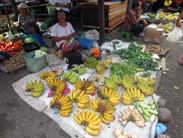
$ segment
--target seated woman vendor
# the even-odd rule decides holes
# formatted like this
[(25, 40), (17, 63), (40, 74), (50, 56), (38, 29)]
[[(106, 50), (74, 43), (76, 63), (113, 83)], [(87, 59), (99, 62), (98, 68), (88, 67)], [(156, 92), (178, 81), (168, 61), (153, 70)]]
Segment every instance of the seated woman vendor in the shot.
[(141, 12), (142, 14), (141, 3), (137, 0), (133, 2), (131, 10), (129, 11), (126, 17), (126, 21), (125, 22), (122, 26), (123, 31), (130, 32), (132, 32), (132, 34), (138, 37), (141, 32), (143, 32), (144, 28), (147, 24), (148, 23), (144, 20), (140, 20)]
[(35, 19), (30, 13), (27, 5), (23, 3), (22, 2), (19, 6), (18, 4), (18, 9), (20, 13), (18, 17), (18, 22), (17, 27), (18, 27), (24, 31), (24, 33), (31, 33), (31, 34), (36, 32), (36, 21)]
[(70, 52), (79, 48), (79, 44), (78, 42), (74, 40), (75, 35), (75, 31), (70, 23), (66, 21), (66, 16), (63, 10), (59, 10), (61, 11), (58, 11), (58, 24), (57, 22), (54, 26), (53, 25), (50, 29), (53, 40), (55, 41), (58, 48), (61, 49), (62, 53), (62, 57), (63, 56), (69, 52)]

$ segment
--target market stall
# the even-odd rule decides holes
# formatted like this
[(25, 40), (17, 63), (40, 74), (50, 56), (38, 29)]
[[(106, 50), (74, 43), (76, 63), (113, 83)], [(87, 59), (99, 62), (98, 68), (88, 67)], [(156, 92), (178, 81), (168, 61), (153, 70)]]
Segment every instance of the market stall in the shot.
[[(104, 3), (105, 7), (105, 28), (109, 31), (111, 31), (118, 26), (124, 22), (126, 15), (127, 5), (127, 1), (123, 1), (125, 2), (106, 2)], [(96, 28), (100, 27), (99, 26), (99, 21), (98, 6), (97, 4), (87, 3), (82, 3), (81, 6), (81, 14), (82, 20), (81, 18), (81, 23), (83, 27)]]
[[(104, 43), (102, 47), (102, 60), (99, 61), (92, 57), (87, 58), (84, 65), (75, 66), (72, 70), (67, 70), (67, 65), (64, 60), (60, 60), (53, 56), (47, 55), (49, 66), (43, 70), (34, 74), (31, 74), (21, 79), (13, 84), (13, 87), (17, 94), (26, 102), (35, 109), (46, 114), (51, 118), (65, 131), (72, 137), (83, 137), (90, 138), (94, 137), (107, 138), (107, 137), (114, 138), (120, 135), (126, 135), (127, 138), (137, 138), (135, 137), (144, 138), (154, 138), (155, 132), (155, 128), (157, 121), (157, 110), (158, 108), (156, 103), (159, 97), (154, 93), (155, 91), (156, 79), (158, 76), (161, 59), (158, 59), (156, 51), (149, 51), (143, 46), (136, 43), (127, 43), (120, 41), (113, 40), (115, 41)], [(156, 58), (151, 58), (155, 55)]]

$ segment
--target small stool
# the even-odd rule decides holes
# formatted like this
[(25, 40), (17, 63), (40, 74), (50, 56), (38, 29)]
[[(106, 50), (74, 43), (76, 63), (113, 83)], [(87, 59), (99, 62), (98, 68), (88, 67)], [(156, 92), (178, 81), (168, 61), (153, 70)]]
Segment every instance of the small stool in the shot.
[(130, 39), (131, 37), (131, 33), (129, 32), (122, 31), (121, 36), (122, 34), (122, 38), (126, 39)]

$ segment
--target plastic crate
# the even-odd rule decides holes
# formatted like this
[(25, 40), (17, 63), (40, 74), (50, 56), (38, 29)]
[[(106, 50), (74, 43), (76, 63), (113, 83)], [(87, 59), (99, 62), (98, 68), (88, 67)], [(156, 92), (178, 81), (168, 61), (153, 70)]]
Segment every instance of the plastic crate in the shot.
[(33, 58), (35, 53), (33, 52), (28, 52), (30, 53), (26, 53), (24, 57), (27, 69), (28, 70), (33, 73), (37, 72), (41, 70), (46, 67), (47, 67), (48, 64), (47, 61), (46, 55), (43, 56), (39, 58), (33, 59), (35, 58)]

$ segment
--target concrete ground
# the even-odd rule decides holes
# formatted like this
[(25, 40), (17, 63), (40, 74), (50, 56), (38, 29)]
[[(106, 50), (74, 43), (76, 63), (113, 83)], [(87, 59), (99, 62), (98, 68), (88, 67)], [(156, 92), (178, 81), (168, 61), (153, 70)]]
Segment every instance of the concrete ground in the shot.
[[(28, 73), (25, 69), (21, 69), (14, 73), (6, 74), (0, 72), (0, 138), (70, 138), (64, 131), (59, 128), (57, 124), (48, 117), (42, 113), (37, 112), (22, 100), (19, 97), (14, 91), (12, 87), (12, 83), (28, 74)], [(183, 125), (183, 107), (182, 109), (183, 101), (183, 92), (182, 94), (183, 89), (182, 85), (183, 79), (183, 67), (177, 63), (178, 58), (183, 52), (183, 47), (178, 44), (172, 44), (164, 41), (161, 43), (162, 47), (169, 47), (170, 51), (166, 57), (167, 61), (167, 67), (170, 69), (162, 77), (158, 90), (158, 94), (165, 98), (167, 101), (167, 107), (172, 111), (173, 117), (173, 121), (168, 124), (168, 129), (167, 133), (173, 138), (183, 138), (183, 133), (182, 129)], [(115, 38), (119, 38), (120, 34), (117, 32), (113, 34), (107, 36), (108, 39)], [(180, 90), (175, 90), (173, 86), (178, 86)]]

